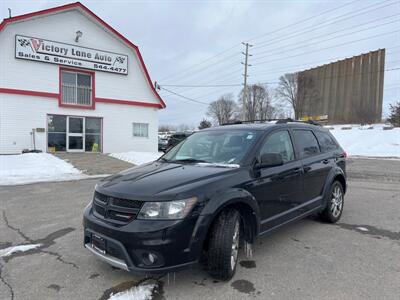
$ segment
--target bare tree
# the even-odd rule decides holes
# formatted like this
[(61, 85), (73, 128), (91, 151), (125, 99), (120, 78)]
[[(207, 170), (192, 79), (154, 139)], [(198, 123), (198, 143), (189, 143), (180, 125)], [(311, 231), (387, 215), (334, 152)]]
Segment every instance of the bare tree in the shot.
[(298, 77), (297, 73), (292, 73), (294, 74), (286, 74), (280, 77), (279, 80), (279, 84), (276, 90), (277, 96), (290, 105), (293, 110), (295, 118), (297, 119), (299, 115), (298, 90)]
[(177, 127), (176, 129), (176, 126), (171, 125), (167, 124), (162, 124), (164, 125), (160, 125), (158, 129), (159, 132), (165, 132), (176, 131)]
[(198, 127), (199, 130), (211, 127), (212, 126), (211, 122), (206, 119), (203, 119), (200, 123)]
[(239, 101), (241, 108), (242, 112), (244, 111), (245, 120), (265, 120), (269, 119), (274, 118), (275, 114), (275, 108), (272, 103), (272, 93), (267, 85), (255, 84), (248, 87), (246, 95), (245, 107), (243, 107), (243, 101), (241, 100), (244, 96), (244, 90), (243, 88), (239, 95)]
[(237, 106), (234, 100), (233, 99), (233, 94), (227, 94), (223, 95), (217, 100), (210, 103), (208, 108), (207, 115), (211, 117), (214, 121), (216, 123), (220, 125), (223, 124), (227, 123), (233, 119), (234, 119), (235, 115), (237, 111)]
[(316, 106), (320, 101), (319, 92), (315, 84), (315, 81), (311, 74), (306, 73), (302, 72), (302, 73), (285, 74), (279, 78), (279, 84), (276, 90), (276, 92), (279, 98), (289, 104), (293, 111), (295, 119), (299, 118), (305, 114), (308, 115), (312, 114), (316, 110)]

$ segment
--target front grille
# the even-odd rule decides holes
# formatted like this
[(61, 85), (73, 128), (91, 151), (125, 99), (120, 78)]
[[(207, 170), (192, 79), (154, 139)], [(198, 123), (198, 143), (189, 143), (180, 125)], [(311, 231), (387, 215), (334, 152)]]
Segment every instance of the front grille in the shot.
[(135, 219), (140, 210), (142, 206), (142, 201), (125, 199), (113, 197), (102, 194), (98, 192), (95, 192), (93, 207), (94, 211), (94, 215), (99, 218), (118, 224), (125, 224)]

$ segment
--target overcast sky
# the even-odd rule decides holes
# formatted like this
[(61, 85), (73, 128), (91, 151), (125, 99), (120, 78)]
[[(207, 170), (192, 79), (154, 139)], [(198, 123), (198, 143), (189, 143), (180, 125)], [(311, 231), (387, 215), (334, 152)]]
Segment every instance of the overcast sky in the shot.
[[(235, 85), (243, 82), (243, 68), (241, 64), (243, 47), (240, 42), (248, 41), (255, 46), (249, 51), (254, 55), (250, 58), (249, 83), (270, 82), (273, 88), (280, 75), (286, 72), (298, 71), (344, 58), (382, 48), (387, 48), (386, 69), (400, 68), (400, 0), (369, 1), (365, 0), (327, 1), (181, 1), (80, 1), (135, 44), (139, 46), (153, 81), (158, 81), (160, 85)], [(196, 126), (205, 115), (207, 104), (191, 102), (164, 90), (159, 92), (167, 104), (167, 109), (160, 111), (160, 124), (171, 124), (178, 125), (184, 123)], [(241, 87), (230, 86), (208, 87), (183, 87), (163, 86), (169, 90), (198, 101), (208, 103), (215, 100), (224, 93), (234, 93), (236, 98)], [(7, 8), (11, 8), (13, 16), (64, 4), (70, 1), (32, 1), (2, 0), (0, 4), (1, 18), (9, 17)], [(400, 100), (400, 69), (385, 71), (384, 116), (388, 111), (388, 104)]]

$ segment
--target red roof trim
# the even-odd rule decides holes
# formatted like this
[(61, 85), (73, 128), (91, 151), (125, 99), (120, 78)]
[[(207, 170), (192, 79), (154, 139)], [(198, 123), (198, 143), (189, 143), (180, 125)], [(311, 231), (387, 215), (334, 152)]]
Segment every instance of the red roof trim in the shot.
[[(151, 103), (133, 100), (121, 100), (117, 99), (99, 98), (95, 97), (93, 102), (95, 103), (99, 102), (100, 103), (105, 103), (123, 105), (139, 106), (146, 107), (163, 108), (162, 104), (155, 103)], [(54, 93), (37, 91), (27, 90), (16, 89), (4, 88), (0, 88), (0, 93), (9, 94), (23, 95), (41, 97), (49, 98), (53, 98), (59, 101), (60, 97), (60, 93)], [(78, 108), (82, 108), (89, 109), (85, 106), (69, 105), (64, 104), (60, 107)]]
[(135, 45), (99, 17), (89, 9), (85, 6), (79, 2), (74, 2), (76, 3), (72, 3), (39, 11), (34, 12), (21, 15), (5, 19), (4, 19), (0, 25), (0, 31), (4, 29), (6, 25), (18, 21), (24, 20), (33, 17), (52, 13), (70, 9), (75, 8), (79, 8), (90, 15), (102, 25), (113, 33), (119, 38), (126, 44), (130, 47), (133, 48), (138, 57), (141, 64), (147, 80), (149, 85), (152, 90), (154, 94), (160, 102), (160, 108), (165, 108), (166, 104), (165, 103), (157, 92), (153, 85), (149, 74), (141, 54), (137, 46)]
[(53, 98), (57, 98), (58, 100), (59, 95), (58, 93), (42, 92), (38, 91), (24, 90), (16, 89), (4, 88), (0, 88), (0, 93), (10, 94), (25, 95), (42, 97)]

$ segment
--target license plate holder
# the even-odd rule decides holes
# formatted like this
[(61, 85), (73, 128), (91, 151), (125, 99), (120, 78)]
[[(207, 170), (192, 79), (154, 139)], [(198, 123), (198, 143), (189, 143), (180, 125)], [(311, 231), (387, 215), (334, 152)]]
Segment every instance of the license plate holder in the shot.
[(106, 253), (106, 240), (103, 238), (95, 234), (92, 234), (91, 246), (96, 250), (101, 253), (104, 254)]

